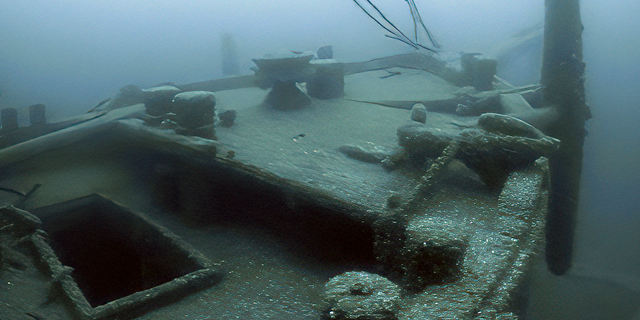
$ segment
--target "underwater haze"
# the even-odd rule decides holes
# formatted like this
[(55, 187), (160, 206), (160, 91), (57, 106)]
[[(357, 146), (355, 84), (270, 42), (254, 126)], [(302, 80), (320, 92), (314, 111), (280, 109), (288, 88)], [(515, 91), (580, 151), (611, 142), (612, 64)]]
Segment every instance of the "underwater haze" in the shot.
[[(340, 61), (359, 61), (410, 51), (410, 47), (384, 37), (383, 31), (350, 0), (299, 1), (287, 0), (249, 0), (233, 2), (196, 0), (172, 1), (115, 0), (111, 1), (85, 0), (25, 0), (4, 3), (0, 12), (0, 90), (0, 106), (19, 108), (38, 103), (47, 104), (49, 116), (54, 118), (85, 112), (105, 98), (113, 96), (119, 88), (129, 84), (148, 86), (161, 82), (190, 83), (222, 77), (220, 46), (223, 33), (229, 33), (235, 38), (240, 64), (240, 74), (250, 74), (251, 58), (259, 58), (266, 54), (296, 51), (315, 51), (323, 45), (334, 45), (336, 59)], [(464, 5), (450, 6), (451, 1), (419, 2), (423, 17), (446, 49), (453, 51), (473, 51), (488, 43), (501, 40), (518, 28), (530, 25), (543, 18), (542, 5), (532, 2), (526, 5), (500, 1), (488, 5), (486, 1), (463, 1)], [(381, 9), (405, 31), (412, 27), (408, 8), (403, 0), (379, 1)], [(478, 14), (479, 8), (486, 13)]]
[[(0, 108), (12, 107), (21, 110), (23, 126), (26, 121), (25, 110), (29, 105), (44, 103), (50, 121), (86, 112), (102, 100), (116, 94), (121, 87), (132, 83), (145, 87), (164, 82), (183, 84), (223, 77), (221, 46), (223, 35), (230, 34), (235, 42), (240, 74), (251, 74), (252, 58), (294, 51), (316, 51), (320, 46), (333, 45), (337, 61), (359, 61), (412, 51), (411, 47), (383, 36), (385, 32), (361, 11), (352, 0), (247, 0), (243, 1), (165, 0), (21, 0), (3, 2), (0, 14)], [(564, 277), (550, 276), (542, 267), (535, 281), (527, 319), (640, 319), (640, 79), (640, 2), (636, 0), (602, 1), (585, 0), (580, 3), (585, 30), (583, 36), (587, 98), (594, 117), (588, 123), (579, 214), (574, 254), (574, 268)], [(519, 31), (536, 25), (544, 19), (544, 0), (415, 0), (426, 25), (447, 53), (472, 52), (493, 53), (497, 47)], [(401, 30), (412, 31), (413, 27), (405, 0), (373, 0)], [(519, 73), (537, 73), (539, 60), (512, 69), (514, 82)]]

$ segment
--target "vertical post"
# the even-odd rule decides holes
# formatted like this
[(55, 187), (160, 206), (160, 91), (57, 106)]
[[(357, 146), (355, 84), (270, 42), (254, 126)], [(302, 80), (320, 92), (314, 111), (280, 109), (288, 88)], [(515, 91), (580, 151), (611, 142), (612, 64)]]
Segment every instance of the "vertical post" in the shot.
[(224, 76), (236, 75), (240, 74), (238, 58), (236, 46), (235, 41), (231, 33), (225, 33), (222, 37), (222, 44), (221, 48), (222, 60), (222, 71)]
[(0, 116), (1, 126), (4, 132), (7, 132), (12, 131), (18, 129), (18, 124), (17, 109), (13, 108), (3, 108), (0, 112)]
[(561, 140), (560, 149), (550, 157), (550, 189), (546, 235), (546, 260), (549, 271), (557, 275), (565, 274), (571, 267), (574, 232), (577, 214), (579, 190), (582, 166), (584, 140), (586, 135), (585, 122), (592, 116), (585, 101), (584, 76), (585, 65), (582, 60), (582, 36), (583, 27), (581, 22), (579, 0), (545, 0), (546, 9), (543, 52), (543, 63), (541, 73), (541, 83), (544, 87), (543, 92), (543, 105), (556, 107), (559, 117), (548, 129), (548, 134)]
[(29, 106), (29, 114), (30, 122), (31, 126), (38, 125), (46, 124), (46, 118), (45, 105), (43, 104), (35, 104), (37, 105), (33, 105)]

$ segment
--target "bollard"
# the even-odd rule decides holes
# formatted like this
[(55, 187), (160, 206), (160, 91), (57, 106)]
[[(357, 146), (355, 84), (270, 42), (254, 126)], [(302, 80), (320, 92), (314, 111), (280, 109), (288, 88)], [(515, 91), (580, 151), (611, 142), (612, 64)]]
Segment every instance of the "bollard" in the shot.
[(344, 66), (339, 63), (334, 64), (320, 65), (315, 72), (307, 82), (307, 93), (312, 97), (319, 99), (330, 99), (342, 97), (344, 94)]
[(278, 110), (293, 110), (305, 108), (311, 105), (311, 99), (298, 88), (295, 81), (289, 80), (291, 81), (276, 81), (271, 90), (265, 98), (264, 102), (271, 107)]
[(29, 114), (30, 122), (31, 126), (38, 125), (46, 124), (45, 104), (37, 104), (29, 106)]
[(477, 59), (475, 56), (480, 54), (474, 53), (463, 54), (461, 58), (462, 73), (456, 83), (459, 87), (472, 85), (479, 91), (486, 91), (493, 90), (493, 85), (492, 83), (497, 70), (497, 60), (491, 59)]
[(333, 59), (333, 46), (329, 45), (328, 46), (324, 46), (318, 49), (317, 52), (317, 58), (320, 59)]
[(478, 60), (475, 66), (475, 72), (472, 85), (479, 91), (486, 91), (493, 90), (493, 83), (494, 77), (497, 71), (497, 60), (491, 59), (481, 59), (483, 60)]
[(12, 131), (18, 128), (17, 109), (13, 108), (5, 108), (0, 111), (1, 124), (3, 131)]

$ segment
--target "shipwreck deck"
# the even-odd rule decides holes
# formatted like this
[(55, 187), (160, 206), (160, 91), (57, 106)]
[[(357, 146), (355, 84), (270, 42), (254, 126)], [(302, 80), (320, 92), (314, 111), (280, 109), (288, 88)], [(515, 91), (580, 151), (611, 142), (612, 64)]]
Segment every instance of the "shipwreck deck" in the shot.
[[(421, 170), (382, 164), (399, 152), (398, 127), (418, 123), (410, 119), (411, 111), (400, 107), (418, 102), (458, 98), (461, 90), (425, 69), (397, 68), (365, 71), (345, 76), (345, 97), (328, 100), (311, 99), (311, 106), (297, 110), (277, 111), (263, 103), (267, 91), (255, 87), (216, 91), (216, 110), (237, 110), (237, 119), (232, 127), (216, 127), (217, 140), (175, 134), (172, 130), (151, 127), (138, 117), (145, 107), (138, 105), (118, 109), (86, 122), (0, 150), (0, 186), (26, 192), (36, 184), (42, 185), (24, 204), (28, 211), (97, 193), (168, 229), (218, 266), (226, 274), (219, 283), (164, 307), (137, 315), (140, 319), (201, 317), (258, 319), (273, 318), (318, 319), (326, 315), (326, 302), (323, 298), (324, 283), (340, 273), (357, 269), (382, 274), (407, 289), (398, 303), (397, 319), (516, 317), (522, 308), (527, 273), (542, 243), (546, 197), (546, 170), (543, 158), (527, 167), (509, 173), (503, 186), (497, 190), (486, 186), (476, 173), (457, 159), (448, 159), (436, 177), (424, 176), (437, 160), (426, 162)], [(463, 255), (458, 262), (444, 265), (456, 269), (441, 278), (419, 275), (423, 267), (410, 264), (431, 253), (422, 246), (435, 238), (455, 245)], [(425, 128), (455, 138), (479, 119), (447, 113), (428, 112)], [(2, 285), (2, 301), (16, 300), (8, 316), (51, 313), (49, 320), (69, 316), (56, 303), (39, 305), (8, 293), (14, 289)], [(31, 277), (31, 273), (17, 271), (5, 265), (0, 273), (0, 280)], [(21, 196), (2, 193), (2, 202), (17, 203)], [(443, 237), (435, 229), (452, 231)], [(403, 240), (396, 242), (387, 239), (397, 235)], [(426, 183), (436, 183), (424, 193)]]

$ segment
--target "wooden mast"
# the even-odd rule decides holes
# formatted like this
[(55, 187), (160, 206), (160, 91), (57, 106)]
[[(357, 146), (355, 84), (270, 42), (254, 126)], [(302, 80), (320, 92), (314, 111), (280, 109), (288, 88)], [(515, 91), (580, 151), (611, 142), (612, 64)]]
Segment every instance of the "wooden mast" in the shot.
[(583, 27), (581, 22), (579, 0), (545, 0), (546, 9), (543, 51), (543, 63), (541, 73), (541, 83), (544, 87), (543, 92), (543, 101), (545, 106), (555, 106), (559, 116), (546, 133), (561, 140), (560, 149), (550, 157), (550, 192), (548, 206), (546, 257), (548, 268), (553, 274), (562, 275), (571, 268), (573, 241), (578, 205), (579, 188), (582, 168), (583, 146), (586, 134), (585, 123), (591, 116), (589, 109), (585, 101), (584, 75), (585, 65), (582, 60), (582, 36)]

